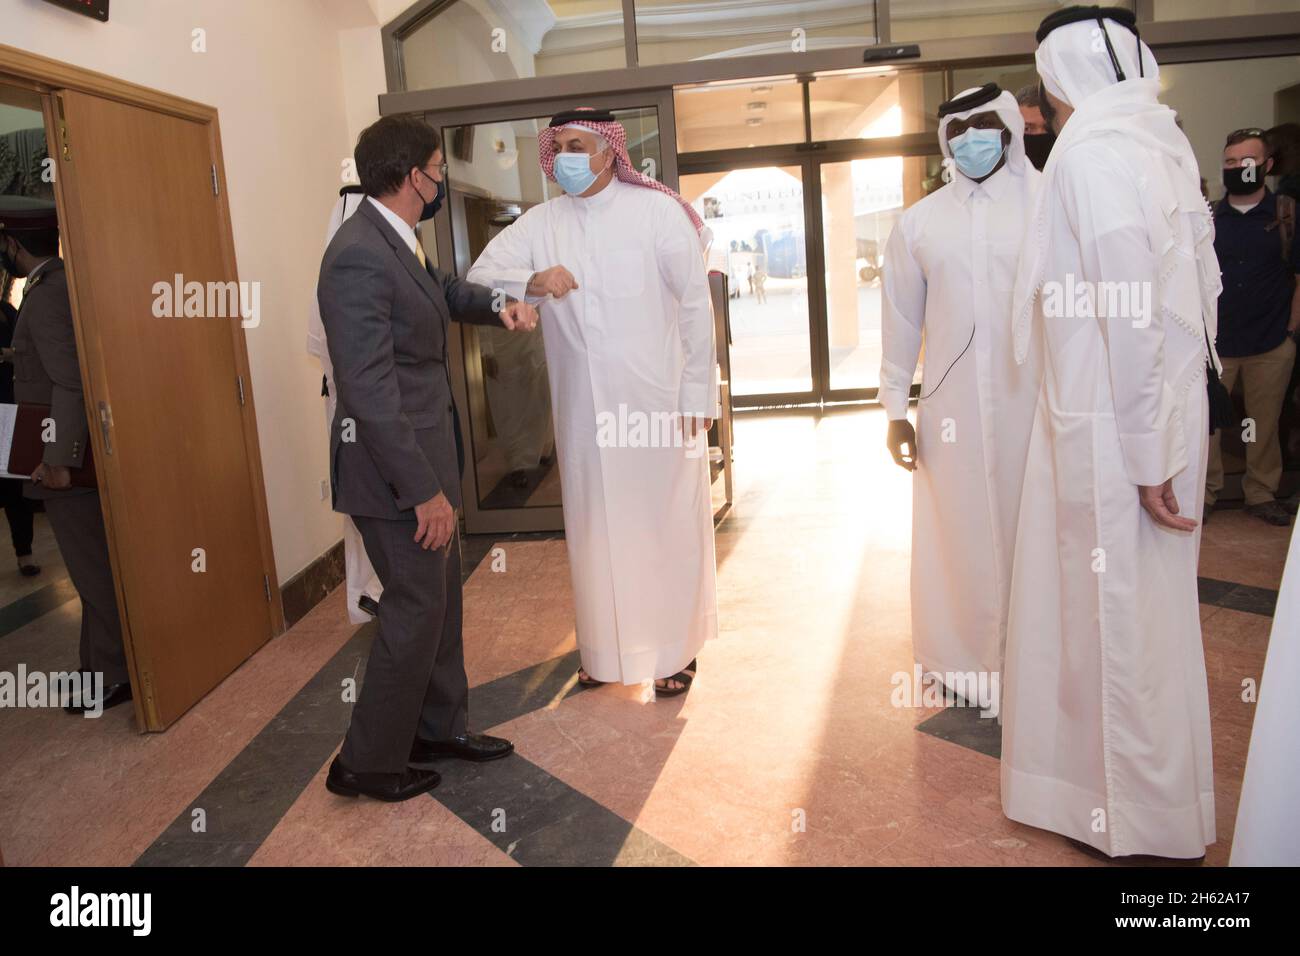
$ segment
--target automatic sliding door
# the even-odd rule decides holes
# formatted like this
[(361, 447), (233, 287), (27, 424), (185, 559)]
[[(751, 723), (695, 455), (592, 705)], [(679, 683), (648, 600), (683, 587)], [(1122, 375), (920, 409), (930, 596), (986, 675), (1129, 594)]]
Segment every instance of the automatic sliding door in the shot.
[(814, 388), (809, 314), (808, 261), (806, 249), (803, 174), (799, 165), (742, 168), (681, 176), (682, 193), (700, 213), (713, 235), (708, 266), (728, 276), (731, 341), (731, 391), (737, 405), (809, 400)]

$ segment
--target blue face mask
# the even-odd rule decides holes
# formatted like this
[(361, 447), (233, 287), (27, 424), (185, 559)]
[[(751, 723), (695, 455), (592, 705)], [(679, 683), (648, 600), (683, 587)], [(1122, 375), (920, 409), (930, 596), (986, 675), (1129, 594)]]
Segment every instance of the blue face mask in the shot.
[(557, 153), (554, 163), (554, 177), (559, 184), (569, 195), (578, 195), (586, 191), (594, 183), (599, 175), (590, 169), (590, 154), (582, 153)]
[(989, 174), (999, 162), (1004, 150), (1002, 138), (1003, 131), (999, 129), (987, 129), (973, 128), (949, 141), (948, 145), (957, 166), (969, 178), (978, 180)]

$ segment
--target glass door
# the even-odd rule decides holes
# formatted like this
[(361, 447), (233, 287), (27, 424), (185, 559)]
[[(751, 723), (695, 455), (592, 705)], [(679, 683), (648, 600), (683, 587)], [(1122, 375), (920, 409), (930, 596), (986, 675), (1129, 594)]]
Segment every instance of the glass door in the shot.
[[(820, 393), (824, 400), (833, 401), (874, 398), (879, 388), (883, 286), (887, 263), (885, 253), (891, 232), (906, 209), (943, 184), (941, 156), (935, 154), (911, 156), (894, 155), (819, 163), (821, 245), (824, 312), (820, 324), (827, 374)], [(920, 383), (919, 364), (914, 381)]]
[(736, 168), (681, 176), (681, 191), (701, 215), (712, 234), (708, 267), (726, 277), (730, 326), (731, 392), (738, 404), (781, 403), (812, 396), (814, 379), (811, 347), (808, 258), (805, 237), (804, 171), (800, 164)]

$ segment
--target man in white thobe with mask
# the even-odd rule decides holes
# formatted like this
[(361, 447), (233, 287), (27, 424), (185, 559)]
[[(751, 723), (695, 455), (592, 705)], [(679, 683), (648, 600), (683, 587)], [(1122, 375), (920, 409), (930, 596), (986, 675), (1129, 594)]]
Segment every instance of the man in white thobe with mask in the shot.
[(635, 169), (627, 153), (625, 129), (607, 112), (579, 108), (556, 116), (539, 136), (540, 166), (567, 194), (533, 207), (491, 240), (466, 277), (534, 303), (546, 298), (542, 326), (552, 401), (583, 684), (655, 682), (656, 694), (670, 697), (689, 689), (698, 650), (717, 630), (715, 563), (706, 433), (718, 408), (712, 314), (698, 215), (679, 195)]
[(1158, 103), (1158, 67), (1126, 9), (1073, 7), (1047, 17), (1038, 32), (1037, 68), (1057, 140), (1048, 160), (1015, 285), (1016, 356), (1043, 347), (1044, 376), (1026, 468), (1012, 590), (1003, 700), (1002, 805), (1007, 817), (1064, 835), (1112, 856), (1199, 858), (1216, 838), (1209, 712), (1197, 593), (1198, 522), (1206, 470), (1215, 337), (1219, 283), (1211, 226), (1195, 158), (1170, 109)]
[[(941, 104), (939, 137), (948, 183), (907, 210), (892, 231), (885, 255), (880, 399), (890, 419), (887, 441), (896, 462), (913, 472), (912, 630), (915, 661), (963, 697), (981, 687), (983, 699), (968, 700), (996, 713), (1021, 482), (1039, 382), (1037, 364), (1017, 365), (1012, 346), (1012, 293), (1025, 225), (1040, 177), (1023, 152), (1023, 121), (1015, 97), (990, 83)], [(907, 400), (924, 337), (926, 360), (917, 413), (918, 436), (907, 419)]]

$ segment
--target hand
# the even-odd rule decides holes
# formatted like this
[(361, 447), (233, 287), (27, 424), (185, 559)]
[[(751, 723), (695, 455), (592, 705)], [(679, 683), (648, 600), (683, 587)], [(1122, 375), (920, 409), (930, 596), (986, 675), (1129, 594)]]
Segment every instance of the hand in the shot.
[(522, 301), (512, 301), (504, 306), (500, 313), (502, 324), (508, 329), (514, 331), (531, 331), (536, 328), (539, 318), (537, 309), (530, 304)]
[(562, 266), (555, 266), (548, 269), (535, 273), (530, 280), (527, 287), (528, 294), (536, 296), (549, 295), (556, 299), (561, 299), (571, 291), (579, 288), (577, 283), (570, 271)]
[(679, 419), (679, 430), (685, 439), (694, 439), (700, 432), (707, 433), (712, 426), (714, 419), (695, 416), (681, 415)]
[(32, 481), (45, 487), (56, 490), (66, 489), (71, 486), (70, 470), (66, 466), (49, 465), (42, 463), (37, 466), (32, 475)]
[(450, 541), (456, 527), (456, 515), (444, 493), (439, 493), (424, 503), (416, 505), (415, 509), (418, 525), (414, 539), (425, 550), (445, 547)]
[(1139, 498), (1142, 506), (1156, 523), (1174, 530), (1185, 531), (1194, 531), (1198, 524), (1195, 520), (1179, 516), (1179, 506), (1172, 489), (1172, 478), (1157, 486), (1138, 486)]
[(917, 465), (918, 457), (915, 430), (907, 418), (889, 421), (886, 442), (896, 464), (909, 471), (914, 471)]

